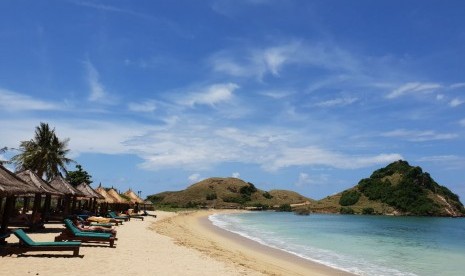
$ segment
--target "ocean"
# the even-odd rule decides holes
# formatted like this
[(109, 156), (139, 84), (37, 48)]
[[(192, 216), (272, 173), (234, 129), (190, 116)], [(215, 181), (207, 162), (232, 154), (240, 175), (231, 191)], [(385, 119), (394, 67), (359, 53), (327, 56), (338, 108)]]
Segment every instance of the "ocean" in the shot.
[(359, 275), (396, 275), (400, 276), (409, 275), (465, 275), (465, 219), (459, 218), (402, 217), (384, 216), (336, 215), (316, 214), (301, 216), (292, 213), (274, 212), (251, 212), (236, 214), (216, 214), (209, 217), (214, 225), (265, 245), (288, 252), (309, 260)]

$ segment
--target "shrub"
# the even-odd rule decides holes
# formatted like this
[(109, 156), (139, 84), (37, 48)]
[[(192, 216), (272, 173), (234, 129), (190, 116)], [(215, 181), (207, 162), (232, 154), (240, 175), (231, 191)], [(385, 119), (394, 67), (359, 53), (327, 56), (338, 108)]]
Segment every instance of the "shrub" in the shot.
[(290, 204), (284, 204), (280, 205), (278, 209), (277, 210), (277, 211), (282, 212), (292, 212), (292, 208), (291, 208)]
[(263, 196), (268, 199), (274, 198), (273, 197), (269, 192), (265, 192), (264, 194), (263, 192)]
[(206, 195), (206, 200), (212, 200), (217, 199), (217, 194), (215, 193), (211, 193)]
[(353, 214), (355, 213), (353, 209), (349, 207), (341, 207), (340, 210), (340, 214)]
[(366, 215), (370, 215), (374, 214), (374, 209), (370, 207), (366, 207), (368, 208), (363, 208), (362, 213), (362, 214)]
[(343, 206), (348, 206), (353, 205), (358, 202), (358, 201), (360, 197), (360, 193), (355, 190), (350, 190), (352, 191), (347, 191), (343, 192), (339, 201), (339, 204)]
[(251, 183), (248, 183), (249, 185), (244, 186), (240, 188), (240, 193), (243, 195), (245, 195), (249, 196), (253, 193), (257, 191), (256, 187)]

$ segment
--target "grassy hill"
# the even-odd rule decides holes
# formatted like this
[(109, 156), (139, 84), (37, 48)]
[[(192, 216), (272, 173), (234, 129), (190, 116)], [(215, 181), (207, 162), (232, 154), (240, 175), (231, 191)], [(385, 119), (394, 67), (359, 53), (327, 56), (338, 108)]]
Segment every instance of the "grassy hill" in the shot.
[(304, 214), (313, 212), (326, 213), (388, 214), (403, 215), (442, 216), (465, 216), (465, 210), (457, 195), (453, 193), (447, 188), (436, 183), (427, 172), (423, 172), (421, 168), (411, 166), (405, 161), (400, 160), (389, 165), (384, 168), (374, 171), (370, 177), (360, 180), (358, 184), (354, 187), (337, 194), (318, 201), (314, 202), (307, 206), (297, 208), (296, 212)]
[(253, 184), (237, 178), (210, 178), (189, 186), (186, 190), (170, 192), (165, 192), (149, 196), (147, 198), (159, 206), (178, 207), (194, 207), (217, 208), (237, 208), (254, 207), (266, 209), (271, 208), (277, 208), (282, 205), (287, 205), (296, 204), (314, 201), (295, 192), (283, 190), (272, 190), (268, 192), (256, 188)]

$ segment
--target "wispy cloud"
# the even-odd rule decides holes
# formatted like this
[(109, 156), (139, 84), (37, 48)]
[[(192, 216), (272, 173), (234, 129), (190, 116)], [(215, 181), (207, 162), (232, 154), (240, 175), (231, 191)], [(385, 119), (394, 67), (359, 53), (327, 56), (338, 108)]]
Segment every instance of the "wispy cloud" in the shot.
[(70, 0), (69, 1), (69, 2), (79, 6), (86, 7), (102, 11), (113, 12), (126, 14), (139, 17), (147, 18), (151, 18), (151, 17), (145, 14), (138, 12), (132, 11), (134, 10), (125, 9), (114, 6), (98, 3), (88, 1)]
[(386, 98), (393, 99), (407, 94), (418, 93), (424, 93), (431, 92), (440, 88), (443, 86), (437, 83), (427, 83), (415, 82), (411, 82), (405, 84), (398, 88), (390, 92), (386, 97)]
[(316, 106), (323, 107), (327, 107), (344, 106), (349, 105), (354, 103), (359, 99), (355, 97), (345, 97), (343, 98), (338, 98), (316, 103)]
[(63, 105), (57, 103), (42, 101), (44, 100), (34, 99), (33, 97), (8, 90), (0, 88), (0, 109), (7, 111), (36, 111), (57, 110), (64, 109)]
[(137, 103), (130, 103), (129, 102), (128, 107), (130, 111), (138, 112), (142, 112), (149, 113), (155, 111), (157, 108), (156, 102), (152, 100), (148, 100), (148, 101)]
[(195, 183), (201, 180), (202, 180), (201, 175), (199, 173), (195, 173), (190, 175), (189, 174), (188, 180), (190, 184)]
[(240, 178), (240, 173), (238, 172), (233, 172), (232, 175), (233, 178)]
[(178, 101), (181, 104), (190, 106), (199, 105), (208, 105), (213, 106), (217, 104), (226, 102), (230, 101), (233, 97), (233, 92), (240, 87), (236, 83), (222, 83), (220, 84), (215, 84), (199, 89), (199, 91), (190, 93), (184, 96)]
[(458, 98), (456, 98), (452, 99), (449, 103), (449, 105), (452, 107), (456, 107), (463, 104), (464, 102), (465, 104), (465, 101)]
[(394, 137), (403, 139), (409, 141), (420, 142), (424, 141), (445, 140), (454, 139), (458, 137), (458, 135), (453, 133), (437, 133), (436, 131), (430, 130), (423, 131), (415, 130), (399, 129), (387, 132), (381, 134), (381, 136), (386, 137)]
[(106, 100), (107, 96), (108, 93), (106, 92), (104, 87), (100, 80), (99, 72), (97, 70), (94, 66), (90, 61), (89, 61), (84, 62), (84, 63), (86, 70), (87, 75), (86, 76), (86, 80), (90, 88), (90, 93), (89, 98), (88, 96), (89, 101), (96, 102), (102, 102)]

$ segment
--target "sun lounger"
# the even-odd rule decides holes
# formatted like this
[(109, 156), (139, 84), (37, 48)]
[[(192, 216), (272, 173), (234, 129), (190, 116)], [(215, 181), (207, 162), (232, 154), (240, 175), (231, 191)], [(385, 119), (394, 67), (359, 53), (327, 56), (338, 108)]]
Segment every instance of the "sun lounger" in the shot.
[[(86, 220), (79, 216), (76, 218), (85, 225), (92, 226), (99, 226), (107, 228), (113, 228), (111, 227), (115, 225), (111, 223), (98, 223), (90, 222)], [(116, 225), (118, 225), (117, 223)]]
[(125, 221), (129, 221), (130, 219), (130, 217), (128, 216), (117, 216), (115, 212), (109, 212), (108, 215), (110, 218), (123, 220)]
[(79, 251), (81, 243), (79, 242), (36, 242), (31, 239), (22, 229), (13, 230), (13, 234), (19, 239), (19, 245), (9, 244), (6, 248), (6, 253), (10, 255), (13, 254), (22, 254), (26, 252), (33, 251), (72, 251), (74, 256), (79, 256)]
[(65, 219), (64, 221), (66, 228), (59, 236), (55, 237), (55, 241), (61, 241), (66, 240), (70, 241), (93, 242), (109, 242), (110, 247), (114, 247), (114, 242), (116, 239), (112, 234), (108, 233), (87, 232), (81, 231), (73, 224), (71, 220)]

